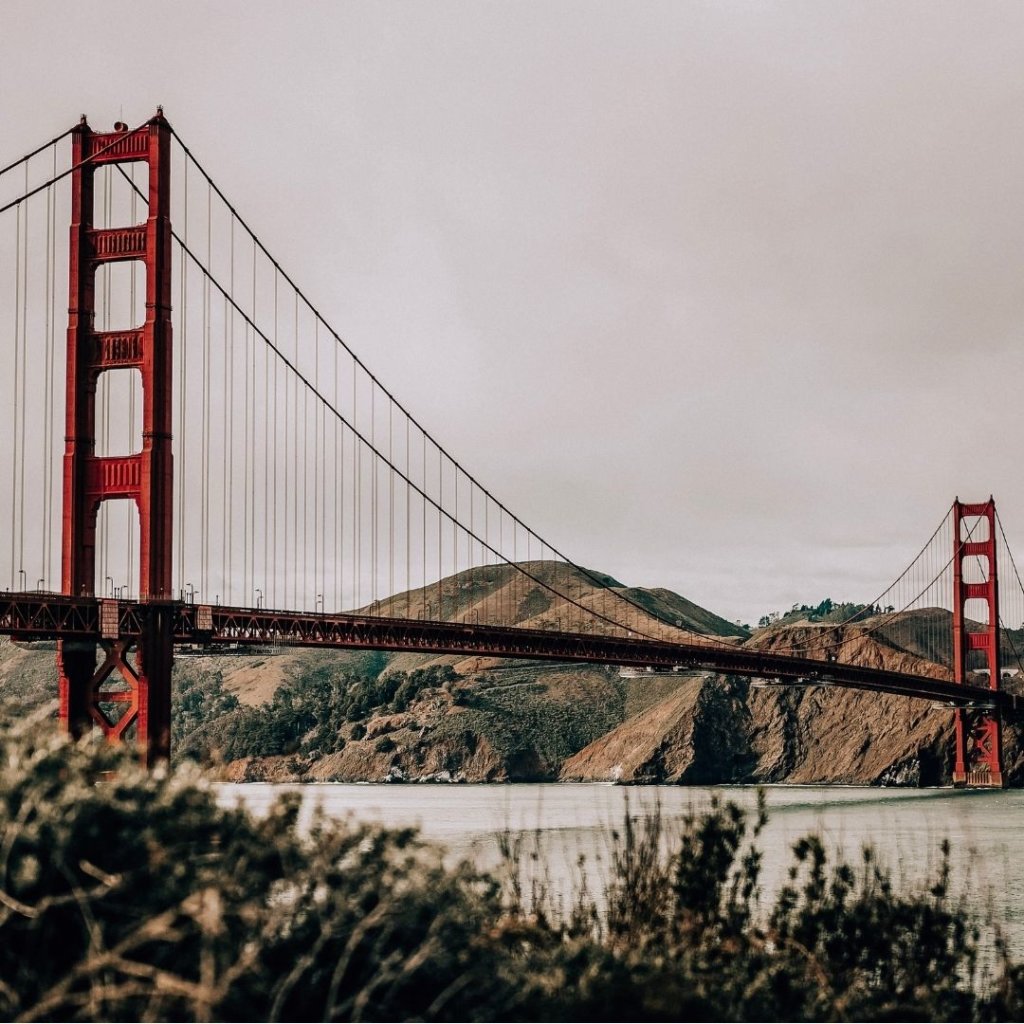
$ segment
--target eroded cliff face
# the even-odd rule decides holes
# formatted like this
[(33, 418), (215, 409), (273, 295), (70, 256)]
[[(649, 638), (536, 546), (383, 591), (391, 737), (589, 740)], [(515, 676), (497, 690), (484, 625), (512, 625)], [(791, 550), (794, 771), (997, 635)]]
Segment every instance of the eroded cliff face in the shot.
[(721, 783), (816, 783), (938, 785), (950, 781), (948, 760), (952, 735), (950, 711), (932, 712), (927, 704), (895, 697), (835, 689), (775, 687), (759, 688), (742, 679), (708, 675), (681, 681), (679, 693), (621, 725), (568, 759), (560, 771), (561, 780), (706, 784)]
[(731, 682), (702, 674), (689, 674), (679, 677), (676, 692), (629, 719), (566, 760), (559, 773), (561, 781), (609, 781), (639, 783), (709, 784), (745, 781), (753, 759), (747, 739), (749, 716), (739, 688)]
[(888, 695), (836, 689), (804, 689), (752, 690), (749, 700), (751, 727), (749, 735), (750, 750), (756, 757), (749, 781), (804, 783), (941, 785), (950, 781), (952, 738), (952, 711), (933, 711), (928, 703)]
[[(949, 784), (952, 775), (953, 713), (928, 701), (837, 688), (782, 685), (708, 674), (680, 677), (675, 691), (567, 759), (559, 774), (562, 780), (682, 783), (818, 783), (928, 786)], [(843, 660), (873, 668), (949, 678), (949, 668), (891, 642), (897, 636), (915, 650), (937, 650), (926, 642), (934, 624), (926, 613), (888, 631), (887, 641), (880, 640), (863, 624), (828, 630), (807, 624), (758, 634), (748, 643), (765, 649), (825, 658), (827, 650), (841, 649)], [(1010, 722), (1004, 729), (1005, 779), (1014, 786), (1024, 782), (1024, 752), (1020, 750), (1019, 728)]]

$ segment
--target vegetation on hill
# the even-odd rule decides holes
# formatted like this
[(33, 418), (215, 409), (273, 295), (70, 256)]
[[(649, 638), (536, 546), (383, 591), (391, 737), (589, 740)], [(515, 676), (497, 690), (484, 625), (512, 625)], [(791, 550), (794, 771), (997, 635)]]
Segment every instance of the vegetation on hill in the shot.
[(790, 610), (784, 613), (772, 612), (763, 615), (758, 622), (758, 627), (763, 628), (789, 625), (800, 622), (821, 623), (850, 623), (859, 622), (878, 614), (894, 612), (894, 606), (881, 607), (877, 605), (852, 602), (834, 602), (827, 597), (816, 605), (794, 604)]
[(292, 754), (320, 756), (337, 752), (346, 744), (346, 724), (362, 724), (374, 712), (403, 712), (424, 690), (449, 685), (458, 678), (449, 666), (432, 667), (408, 673), (395, 672), (382, 675), (325, 665), (313, 669), (278, 688), (270, 701), (257, 707), (242, 706), (233, 695), (224, 692), (221, 676), (208, 677), (206, 681), (186, 680), (176, 687), (171, 708), (174, 731), (181, 734), (175, 749), (176, 757), (209, 761), (214, 759), (229, 761), (247, 757)]
[(617, 725), (625, 715), (625, 688), (621, 680), (606, 675), (602, 678), (589, 680), (587, 686), (569, 681), (559, 687), (540, 680), (533, 683), (502, 683), (464, 688), (456, 692), (456, 699), (463, 709), (461, 714), (448, 717), (438, 730), (442, 736), (458, 730), (482, 737), (509, 766), (517, 779), (549, 779), (555, 777), (564, 760)]
[(729, 804), (717, 804), (675, 825), (627, 820), (609, 840), (608, 886), (600, 901), (581, 882), (565, 913), (525, 878), (519, 839), (506, 836), (506, 866), (500, 878), (484, 875), (465, 864), (450, 868), (411, 832), (315, 818), (308, 830), (298, 828), (298, 802), (284, 797), (262, 818), (222, 806), (191, 768), (147, 776), (127, 754), (93, 742), (70, 746), (49, 730), (33, 727), (0, 731), (0, 834), (4, 835), (0, 896), (0, 1017), (23, 1020), (668, 1020), (1015, 1020), (1024, 1013), (1024, 966), (1013, 962), (998, 938), (984, 967), (979, 959), (981, 926), (955, 892), (946, 855), (933, 878), (897, 885), (868, 850), (859, 864), (830, 863), (821, 842), (811, 836), (795, 843), (789, 881), (776, 893), (760, 894), (759, 822)]

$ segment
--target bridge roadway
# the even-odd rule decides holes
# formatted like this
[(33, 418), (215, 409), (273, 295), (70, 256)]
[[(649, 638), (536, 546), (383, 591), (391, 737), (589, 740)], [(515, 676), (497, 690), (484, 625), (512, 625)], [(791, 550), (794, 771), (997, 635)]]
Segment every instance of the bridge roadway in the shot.
[(780, 654), (717, 643), (678, 643), (641, 638), (536, 630), (469, 623), (452, 623), (346, 614), (301, 613), (266, 609), (201, 605), (183, 602), (134, 602), (27, 592), (6, 592), (0, 595), (0, 634), (22, 641), (54, 640), (96, 642), (138, 638), (147, 619), (155, 615), (171, 616), (175, 644), (207, 646), (213, 654), (218, 647), (274, 644), (289, 647), (354, 648), (591, 663), (666, 670), (699, 669), (749, 677), (795, 681), (808, 685), (830, 685), (939, 701), (955, 706), (992, 708), (1011, 713), (1024, 712), (1024, 696), (927, 677)]

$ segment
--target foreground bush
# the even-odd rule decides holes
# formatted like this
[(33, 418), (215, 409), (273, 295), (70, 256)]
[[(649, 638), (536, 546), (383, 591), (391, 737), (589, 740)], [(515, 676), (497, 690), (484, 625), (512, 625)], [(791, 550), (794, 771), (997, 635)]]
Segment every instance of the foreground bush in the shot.
[(672, 834), (659, 822), (627, 823), (615, 842), (609, 891), (596, 903), (582, 888), (565, 912), (555, 912), (541, 890), (524, 893), (513, 849), (504, 885), (465, 866), (449, 869), (413, 833), (317, 819), (306, 829), (297, 828), (297, 802), (283, 799), (264, 819), (221, 807), (191, 768), (148, 777), (123, 755), (97, 744), (66, 745), (44, 723), (34, 730), (0, 731), (0, 1017), (28, 1020), (754, 1019), (1016, 1019), (1022, 1011), (1022, 972), (1001, 955), (985, 973), (977, 968), (977, 930), (963, 908), (952, 903), (947, 870), (920, 892), (899, 892), (869, 855), (858, 869), (829, 864), (821, 844), (810, 838), (797, 845), (791, 881), (766, 907), (757, 902), (759, 859), (743, 813), (728, 804), (694, 816)]
[(452, 995), (484, 1004), (498, 990), (480, 951), (489, 926), (500, 917), (497, 886), (467, 869), (444, 871), (437, 854), (419, 844), (412, 833), (317, 821), (306, 836), (296, 828), (297, 801), (282, 800), (265, 819), (221, 808), (196, 774), (184, 769), (167, 776), (146, 776), (127, 758), (97, 744), (68, 745), (56, 738), (48, 721), (32, 734), (0, 736), (0, 1015), (25, 1019), (249, 1019), (394, 1018), (443, 1014)]

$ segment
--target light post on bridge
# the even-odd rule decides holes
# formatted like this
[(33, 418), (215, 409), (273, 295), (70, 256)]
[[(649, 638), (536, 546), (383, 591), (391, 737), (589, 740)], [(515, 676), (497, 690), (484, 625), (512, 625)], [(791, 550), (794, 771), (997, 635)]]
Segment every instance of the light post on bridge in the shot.
[(319, 607), (320, 613), (324, 615), (324, 598), (322, 594), (318, 594), (316, 597), (315, 606), (315, 612), (318, 606)]
[(21, 585), (20, 589), (24, 592), (27, 588), (27, 573), (23, 568), (18, 570), (19, 576), (21, 579)]
[(257, 602), (256, 606), (259, 610), (262, 606), (263, 598), (263, 594), (262, 589), (256, 587), (255, 592), (257, 598)]
[(105, 577), (105, 581), (107, 585), (106, 589), (107, 591), (107, 596), (113, 597), (113, 591), (114, 587), (113, 583), (113, 579), (109, 575)]

